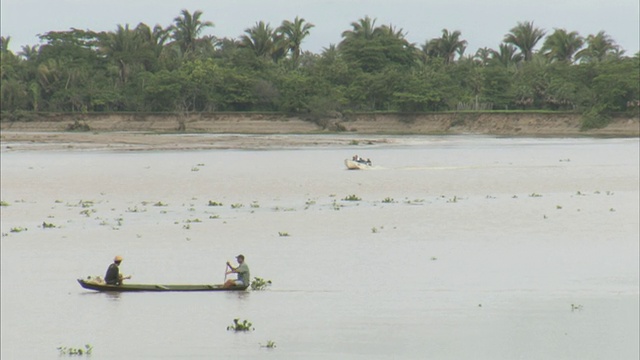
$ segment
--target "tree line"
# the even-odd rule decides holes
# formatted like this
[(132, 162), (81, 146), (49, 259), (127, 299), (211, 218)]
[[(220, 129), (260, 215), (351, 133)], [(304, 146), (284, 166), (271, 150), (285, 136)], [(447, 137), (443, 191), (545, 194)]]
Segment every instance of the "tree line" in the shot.
[(376, 25), (376, 19), (365, 17), (351, 23), (338, 44), (331, 44), (319, 54), (303, 51), (302, 44), (315, 26), (299, 16), (276, 27), (262, 21), (249, 28), (238, 38), (201, 36), (204, 29), (215, 26), (212, 22), (203, 20), (201, 11), (182, 10), (169, 26), (119, 25), (114, 31), (100, 32), (85, 30), (53, 31), (40, 35), (41, 45), (25, 46), (16, 54), (9, 50), (10, 37), (1, 37), (1, 111), (6, 115), (29, 112), (161, 112), (270, 111), (300, 114), (318, 118), (337, 113), (368, 111), (417, 112), (464, 110), (540, 110), (585, 112), (596, 118), (612, 112), (639, 111), (640, 53), (630, 56), (604, 31), (584, 37), (574, 31), (555, 29), (549, 33), (529, 21), (519, 22), (505, 36), (497, 49), (481, 48), (475, 54), (465, 55), (467, 44), (460, 31), (442, 30), (442, 34), (419, 45), (407, 42), (404, 31), (392, 25)]

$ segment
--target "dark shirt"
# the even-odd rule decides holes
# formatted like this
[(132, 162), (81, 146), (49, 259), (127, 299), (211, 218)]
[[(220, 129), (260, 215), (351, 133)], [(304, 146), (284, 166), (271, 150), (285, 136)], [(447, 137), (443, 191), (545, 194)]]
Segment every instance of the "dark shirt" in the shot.
[(117, 264), (113, 263), (109, 266), (105, 276), (105, 281), (107, 284), (114, 285), (120, 285), (120, 281), (119, 268)]

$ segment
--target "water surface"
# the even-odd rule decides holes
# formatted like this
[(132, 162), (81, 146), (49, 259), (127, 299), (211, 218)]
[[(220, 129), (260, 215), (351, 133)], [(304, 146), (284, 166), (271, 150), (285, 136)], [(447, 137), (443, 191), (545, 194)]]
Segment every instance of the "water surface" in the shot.
[[(639, 139), (505, 139), (462, 137), (412, 137), (392, 144), (290, 149), (133, 152), (101, 151), (2, 151), (2, 209), (2, 359), (55, 358), (58, 346), (78, 347), (93, 344), (92, 359), (258, 358), (297, 359), (425, 359), (638, 359), (639, 253)], [(140, 283), (222, 283), (224, 263), (243, 252), (253, 275), (274, 281), (269, 290), (240, 293), (160, 293), (108, 294), (85, 291), (74, 280), (79, 277), (103, 274), (114, 255), (123, 255), (122, 271)], [(342, 161), (356, 153), (374, 160), (374, 170), (347, 171)], [(235, 318), (251, 320), (256, 331), (238, 334), (226, 330)], [(270, 340), (276, 343), (274, 350), (260, 347)], [(344, 201), (353, 194), (360, 201)], [(43, 222), (57, 226), (42, 229)]]

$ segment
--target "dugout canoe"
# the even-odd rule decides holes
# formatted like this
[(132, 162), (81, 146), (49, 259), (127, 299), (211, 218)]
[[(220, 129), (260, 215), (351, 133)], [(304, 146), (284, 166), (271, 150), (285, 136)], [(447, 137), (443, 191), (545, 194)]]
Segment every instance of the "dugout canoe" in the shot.
[(133, 284), (111, 285), (90, 281), (83, 279), (77, 279), (78, 283), (85, 289), (106, 292), (193, 292), (216, 291), (243, 291), (247, 289), (247, 286), (237, 286), (225, 288), (222, 284), (198, 284), (194, 285), (184, 284), (165, 285), (157, 284)]

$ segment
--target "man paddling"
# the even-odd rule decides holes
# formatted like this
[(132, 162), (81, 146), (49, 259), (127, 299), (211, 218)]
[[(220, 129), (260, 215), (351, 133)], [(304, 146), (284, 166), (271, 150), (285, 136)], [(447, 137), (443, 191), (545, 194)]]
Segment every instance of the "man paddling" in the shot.
[(106, 284), (113, 285), (121, 285), (124, 279), (130, 279), (132, 275), (124, 276), (119, 272), (119, 266), (123, 260), (122, 256), (118, 255), (114, 257), (114, 262), (109, 266), (105, 276), (105, 280)]
[(230, 270), (225, 273), (228, 274), (237, 273), (237, 280), (228, 280), (224, 283), (224, 287), (226, 288), (234, 286), (248, 286), (250, 281), (250, 273), (248, 265), (244, 262), (245, 258), (242, 254), (235, 257), (239, 265), (235, 268), (227, 261), (227, 266)]

